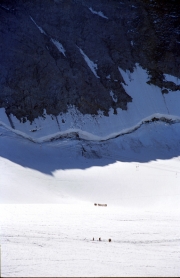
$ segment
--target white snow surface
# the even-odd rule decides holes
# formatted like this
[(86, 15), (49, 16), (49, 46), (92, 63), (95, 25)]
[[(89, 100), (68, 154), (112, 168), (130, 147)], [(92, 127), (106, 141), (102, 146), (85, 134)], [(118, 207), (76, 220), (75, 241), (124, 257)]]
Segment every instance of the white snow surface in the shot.
[[(148, 73), (137, 64), (133, 73), (126, 71), (126, 72), (119, 68), (120, 73), (123, 78), (125, 83), (122, 84), (125, 90), (132, 98), (132, 102), (128, 103), (127, 110), (117, 109), (117, 115), (113, 114), (114, 110), (111, 108), (109, 112), (109, 116), (107, 117), (103, 115), (102, 111), (99, 111), (98, 115), (83, 115), (73, 106), (69, 106), (68, 112), (59, 114), (56, 119), (53, 115), (47, 115), (46, 111), (44, 111), (44, 117), (40, 117), (36, 119), (31, 124), (28, 120), (24, 123), (20, 122), (15, 116), (10, 115), (12, 121), (15, 128), (14, 132), (20, 133), (24, 136), (31, 138), (33, 140), (42, 141), (65, 134), (75, 132), (79, 133), (79, 136), (91, 140), (98, 140), (110, 138), (134, 130), (146, 120), (150, 120), (155, 117), (158, 118), (165, 118), (180, 121), (180, 91), (175, 92), (171, 91), (167, 94), (162, 94), (161, 88), (146, 83), (149, 79)], [(0, 108), (0, 124), (12, 129), (11, 125), (5, 113), (5, 108)], [(96, 73), (97, 65), (92, 62), (81, 49), (79, 49), (84, 58), (96, 77), (98, 77)], [(59, 125), (56, 123), (58, 119)]]
[[(1, 205), (0, 219), (1, 227), (1, 273), (3, 277), (179, 277), (180, 273), (179, 263), (180, 259), (180, 231), (179, 214), (173, 214), (165, 212), (133, 211), (125, 211), (118, 207), (95, 207), (92, 205), (83, 203), (78, 205)], [(110, 237), (112, 242), (107, 242)], [(101, 241), (97, 240), (101, 237)]]
[(51, 38), (52, 43), (56, 46), (59, 51), (66, 57), (65, 52), (65, 50), (63, 46), (60, 42), (56, 40)]
[(108, 17), (107, 17), (103, 14), (104, 13), (100, 11), (98, 12), (94, 10), (90, 7), (89, 9), (92, 13), (97, 15), (103, 18), (108, 19)]

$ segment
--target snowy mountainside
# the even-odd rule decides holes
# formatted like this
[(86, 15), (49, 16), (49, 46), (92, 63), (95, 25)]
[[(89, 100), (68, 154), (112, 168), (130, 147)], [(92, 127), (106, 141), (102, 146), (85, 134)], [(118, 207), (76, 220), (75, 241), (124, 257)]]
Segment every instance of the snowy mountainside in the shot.
[(14, 1), (10, 0), (6, 1), (2, 0), (0, 4), (0, 94), (1, 122), (34, 138), (38, 138), (59, 132), (75, 129), (90, 133), (101, 137), (120, 132), (126, 128), (132, 128), (148, 117), (152, 117), (156, 113), (165, 115), (178, 116), (179, 91), (180, 87), (179, 83), (180, 73), (179, 36), (180, 32), (179, 23), (180, 6), (178, 1), (127, 0), (117, 1), (99, 0), (95, 1), (87, 0), (42, 0), (33, 2), (28, 0)]
[[(140, 65), (136, 64), (133, 72), (127, 71), (123, 71), (120, 67), (119, 72), (123, 78), (122, 85), (127, 94), (131, 96), (132, 102), (128, 104), (127, 110), (117, 109), (117, 114), (114, 114), (112, 107), (109, 111), (109, 116), (107, 117), (103, 115), (102, 111), (99, 111), (98, 115), (82, 115), (75, 106), (70, 106), (67, 113), (62, 113), (57, 116), (49, 115), (44, 111), (43, 117), (39, 117), (32, 122), (29, 121), (21, 122), (14, 116), (12, 114), (8, 116), (2, 107), (0, 111), (0, 120), (1, 124), (20, 134), (32, 140), (40, 142), (67, 135), (75, 132), (79, 138), (90, 140), (106, 140), (115, 137), (119, 135), (128, 133), (140, 127), (143, 122), (149, 122), (153, 120), (170, 121), (180, 122), (180, 111), (179, 107), (180, 101), (180, 90), (174, 91), (169, 90), (168, 94), (162, 94), (161, 89), (157, 86), (148, 83), (149, 77), (148, 73)], [(164, 80), (173, 82), (176, 86), (180, 84), (180, 79), (176, 77), (166, 74), (164, 74)], [(112, 94), (111, 97), (115, 99), (117, 96)]]
[[(179, 0), (165, 1), (145, 0), (0, 0), (0, 7), (0, 235), (2, 276), (37, 277), (78, 276), (108, 277), (129, 276), (179, 276), (180, 246), (180, 80), (180, 9)], [(107, 204), (100, 206), (93, 204)]]

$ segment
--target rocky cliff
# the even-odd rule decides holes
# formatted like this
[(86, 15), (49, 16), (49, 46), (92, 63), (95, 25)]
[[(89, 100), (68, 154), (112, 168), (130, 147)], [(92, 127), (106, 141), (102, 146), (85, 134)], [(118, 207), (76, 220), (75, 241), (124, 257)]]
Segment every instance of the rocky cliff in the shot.
[(132, 102), (132, 98), (124, 89), (125, 82), (118, 68), (132, 72), (137, 63), (149, 72), (149, 79), (148, 83), (156, 85), (162, 89), (162, 94), (172, 91), (180, 90), (180, 86), (171, 81), (166, 81), (163, 74), (169, 74), (180, 78), (180, 8), (179, 1), (129, 0), (95, 0), (46, 0), (32, 1), (24, 0), (4, 1), (0, 0), (0, 108), (4, 107), (7, 115), (13, 114), (21, 121), (32, 121), (39, 116), (42, 116), (45, 108), (47, 114), (58, 115), (68, 111), (68, 107), (74, 106), (83, 114), (96, 115), (101, 109), (106, 117), (112, 107), (115, 115), (118, 109), (127, 110), (127, 103)]

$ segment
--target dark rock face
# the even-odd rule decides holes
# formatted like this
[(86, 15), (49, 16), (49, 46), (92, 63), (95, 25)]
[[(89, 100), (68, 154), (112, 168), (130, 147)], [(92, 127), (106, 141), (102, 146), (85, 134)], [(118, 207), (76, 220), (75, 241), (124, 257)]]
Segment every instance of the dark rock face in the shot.
[[(109, 110), (112, 106), (116, 114), (116, 108), (127, 109), (127, 103), (132, 101), (131, 97), (125, 92), (121, 84), (123, 80), (117, 67), (132, 71), (135, 63), (139, 63), (142, 67), (148, 69), (151, 77), (149, 82), (162, 87), (162, 93), (168, 93), (167, 89), (176, 90), (180, 88), (172, 82), (165, 82), (163, 72), (180, 77), (180, 8), (179, 1), (128, 0), (99, 0), (95, 1), (89, 0), (46, 0), (32, 1), (28, 0), (10, 1), (0, 1), (0, 107), (5, 107), (7, 115), (11, 113), (21, 120), (26, 117), (31, 121), (38, 116), (42, 116), (44, 108), (50, 114), (57, 115), (62, 112), (66, 112), (69, 105), (75, 105), (82, 114), (97, 114), (101, 109), (107, 117)], [(111, 90), (114, 95), (113, 99), (110, 94)]]

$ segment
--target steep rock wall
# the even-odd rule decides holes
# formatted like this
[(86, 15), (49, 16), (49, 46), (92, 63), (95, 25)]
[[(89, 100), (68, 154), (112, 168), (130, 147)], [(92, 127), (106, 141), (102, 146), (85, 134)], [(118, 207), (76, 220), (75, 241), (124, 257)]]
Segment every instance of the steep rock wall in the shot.
[(31, 121), (43, 115), (45, 109), (47, 114), (57, 116), (61, 113), (68, 113), (68, 107), (73, 105), (83, 114), (98, 115), (99, 110), (107, 117), (111, 108), (116, 116), (118, 109), (127, 110), (128, 104), (134, 101), (124, 88), (125, 82), (118, 69), (128, 70), (132, 73), (137, 62), (149, 72), (148, 84), (154, 84), (162, 89), (162, 94), (180, 90), (180, 85), (165, 79), (163, 74), (169, 74), (180, 77), (180, 26), (179, 22), (180, 6), (178, 1), (158, 1), (144, 0), (116, 1), (100, 0), (96, 1), (80, 0), (50, 0), (30, 1), (26, 0), (14, 1), (1, 1), (0, 9), (0, 107), (4, 107), (7, 116), (13, 115), (22, 122)]

